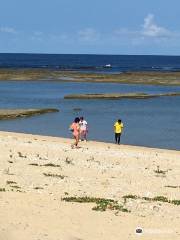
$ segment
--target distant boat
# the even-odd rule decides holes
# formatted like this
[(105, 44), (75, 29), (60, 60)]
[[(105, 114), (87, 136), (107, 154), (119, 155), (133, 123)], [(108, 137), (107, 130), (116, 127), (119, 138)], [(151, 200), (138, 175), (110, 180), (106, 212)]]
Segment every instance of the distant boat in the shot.
[(111, 68), (112, 67), (111, 64), (107, 64), (106, 63), (105, 68)]

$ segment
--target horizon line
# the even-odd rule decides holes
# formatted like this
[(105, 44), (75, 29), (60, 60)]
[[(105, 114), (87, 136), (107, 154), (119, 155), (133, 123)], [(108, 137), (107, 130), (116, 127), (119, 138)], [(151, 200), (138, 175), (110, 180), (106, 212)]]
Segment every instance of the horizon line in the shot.
[(175, 55), (171, 54), (173, 55), (165, 54), (113, 54), (97, 53), (40, 53), (36, 52), (38, 53), (32, 52), (33, 53), (29, 52), (0, 52), (0, 54), (14, 54), (31, 55), (93, 55), (98, 56), (96, 55), (101, 56), (152, 56), (173, 57), (180, 57), (180, 55)]

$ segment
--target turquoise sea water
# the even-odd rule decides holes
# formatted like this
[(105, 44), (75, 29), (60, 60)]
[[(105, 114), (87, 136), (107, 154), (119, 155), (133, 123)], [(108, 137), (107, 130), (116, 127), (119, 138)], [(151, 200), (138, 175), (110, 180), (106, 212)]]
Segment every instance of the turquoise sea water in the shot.
[[(98, 93), (131, 92), (159, 93), (180, 91), (180, 87), (150, 86), (118, 84), (108, 83), (109, 84), (99, 83), (82, 83), (41, 81), (35, 82), (27, 81), (2, 81), (0, 84), (0, 108), (48, 108), (46, 107), (58, 108), (61, 112), (36, 116), (29, 118), (0, 121), (0, 130), (22, 132), (46, 135), (68, 137), (72, 137), (68, 129), (69, 125), (75, 117), (83, 115), (87, 120), (89, 124), (89, 139), (111, 142), (114, 142), (113, 127), (114, 121), (118, 118), (122, 119), (125, 125), (124, 132), (122, 136), (122, 144), (128, 144), (175, 149), (180, 149), (180, 97), (165, 97), (141, 100), (136, 99), (110, 100), (67, 100), (63, 99), (64, 95), (74, 93)], [(81, 108), (82, 110), (78, 112), (73, 110), (75, 108)]]

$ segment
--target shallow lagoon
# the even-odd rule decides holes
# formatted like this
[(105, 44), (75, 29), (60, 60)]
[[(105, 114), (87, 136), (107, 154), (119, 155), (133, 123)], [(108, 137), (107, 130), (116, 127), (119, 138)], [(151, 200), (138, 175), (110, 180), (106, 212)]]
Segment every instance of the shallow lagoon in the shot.
[[(141, 99), (105, 100), (67, 100), (63, 99), (64, 95), (70, 94), (87, 93), (111, 93), (138, 92), (151, 93), (180, 92), (180, 87), (132, 85), (107, 83), (80, 83), (48, 81), (2, 81), (0, 84), (0, 108), (56, 108), (60, 109), (60, 113), (54, 113), (28, 118), (12, 120), (0, 121), (0, 130), (24, 132), (47, 135), (67, 137), (72, 136), (68, 130), (69, 125), (76, 115), (82, 115), (86, 117), (89, 124), (89, 138), (102, 141), (113, 142), (113, 123), (118, 117), (123, 120), (125, 127), (122, 139), (122, 143), (127, 144), (139, 145), (164, 148), (180, 149), (180, 97), (165, 97), (141, 100)], [(80, 108), (83, 110), (78, 112), (73, 110), (75, 108)]]

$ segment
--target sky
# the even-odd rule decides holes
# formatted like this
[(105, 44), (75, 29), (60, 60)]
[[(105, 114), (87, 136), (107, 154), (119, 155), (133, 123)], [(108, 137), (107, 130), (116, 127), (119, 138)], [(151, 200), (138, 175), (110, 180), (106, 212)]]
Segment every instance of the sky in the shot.
[(127, 54), (140, 55), (144, 54), (157, 55), (180, 55), (180, 0), (112, 0), (0, 0), (0, 53), (46, 53), (69, 54)]

